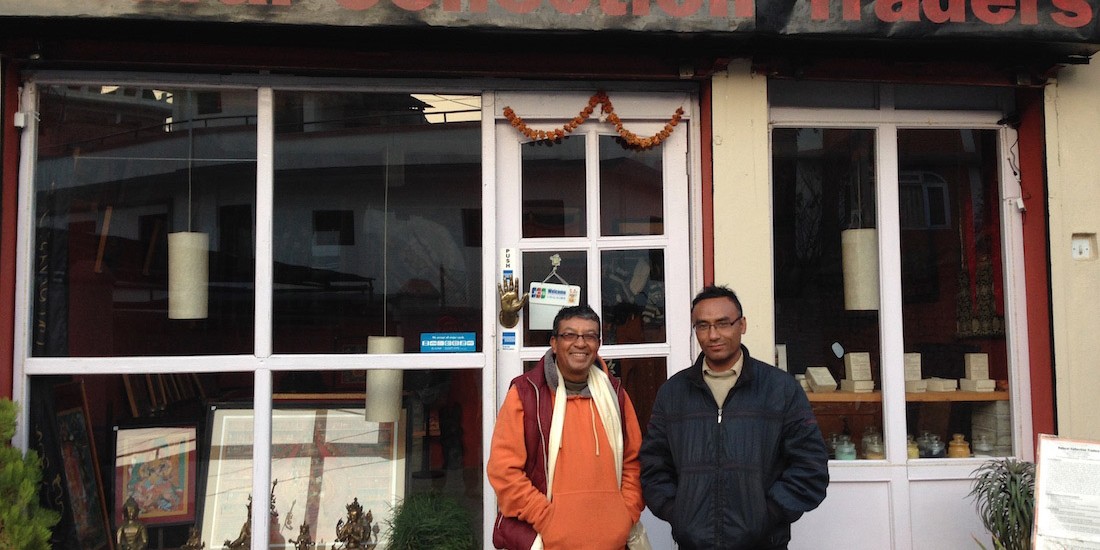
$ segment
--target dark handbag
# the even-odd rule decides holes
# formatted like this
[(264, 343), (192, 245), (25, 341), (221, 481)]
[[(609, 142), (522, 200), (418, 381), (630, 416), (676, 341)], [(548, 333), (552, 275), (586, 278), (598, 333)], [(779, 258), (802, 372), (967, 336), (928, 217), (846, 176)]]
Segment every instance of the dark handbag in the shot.
[(515, 517), (507, 517), (498, 512), (493, 531), (493, 543), (495, 548), (505, 550), (530, 550), (537, 536), (536, 530), (530, 524)]

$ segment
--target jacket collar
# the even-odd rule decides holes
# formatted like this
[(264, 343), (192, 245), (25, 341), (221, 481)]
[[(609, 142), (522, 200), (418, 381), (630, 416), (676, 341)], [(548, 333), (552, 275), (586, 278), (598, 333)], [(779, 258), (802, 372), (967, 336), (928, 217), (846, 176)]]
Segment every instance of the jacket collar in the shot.
[[(745, 345), (741, 344), (740, 348), (743, 356), (742, 370), (736, 382), (734, 387), (740, 387), (749, 384), (755, 377), (755, 372), (758, 366), (757, 361), (750, 356), (749, 351)], [(697, 385), (704, 386), (703, 370), (705, 355), (701, 352), (697, 357), (690, 370), (689, 378)]]

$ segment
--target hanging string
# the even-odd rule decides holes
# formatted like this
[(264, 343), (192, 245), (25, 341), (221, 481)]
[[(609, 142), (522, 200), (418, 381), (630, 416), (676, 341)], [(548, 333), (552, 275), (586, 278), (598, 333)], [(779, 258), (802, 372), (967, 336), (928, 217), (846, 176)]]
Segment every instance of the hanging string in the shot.
[(387, 321), (388, 323), (388, 310), (387, 306), (388, 296), (388, 197), (389, 187), (390, 153), (391, 149), (389, 145), (385, 148), (384, 169), (384, 200), (383, 223), (383, 332), (383, 336), (388, 336)]
[(188, 188), (187, 219), (187, 230), (191, 233), (192, 227), (192, 203), (193, 163), (194, 149), (193, 132), (194, 122), (192, 118), (188, 125), (189, 142), (188, 157), (188, 178), (187, 182)]

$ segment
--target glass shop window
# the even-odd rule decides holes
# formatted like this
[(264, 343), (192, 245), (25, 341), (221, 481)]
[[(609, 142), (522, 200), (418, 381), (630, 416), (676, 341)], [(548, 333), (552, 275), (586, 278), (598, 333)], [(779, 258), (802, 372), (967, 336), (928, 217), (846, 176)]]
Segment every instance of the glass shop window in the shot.
[[(115, 547), (119, 536), (133, 540), (144, 530), (149, 550), (182, 548), (193, 531), (201, 535), (203, 511), (219, 501), (203, 495), (221, 491), (226, 487), (208, 484), (207, 466), (211, 456), (232, 456), (245, 469), (234, 474), (249, 474), (251, 449), (239, 443), (253, 434), (253, 418), (241, 419), (224, 431), (221, 443), (211, 439), (211, 423), (223, 403), (232, 403), (237, 409), (252, 410), (253, 377), (251, 373), (161, 373), (148, 371), (125, 374), (103, 374), (64, 376), (34, 376), (29, 378), (29, 407), (25, 408), (30, 436), (29, 446), (41, 459), (43, 481), (41, 495), (46, 506), (61, 516), (50, 534), (50, 549), (103, 549)], [(130, 500), (138, 524), (128, 522), (124, 510)], [(221, 544), (204, 539), (207, 549)]]
[(878, 266), (874, 129), (778, 128), (773, 131), (773, 161), (774, 255), (777, 365), (798, 377), (809, 397), (833, 459), (885, 459), (881, 390), (882, 382), (879, 318)]
[(256, 194), (256, 91), (213, 91), (96, 85), (41, 87), (39, 135), (34, 185), (35, 200), (32, 356), (40, 357), (141, 356), (251, 353), (254, 339), (254, 225)]
[(967, 451), (976, 456), (1005, 456), (1013, 454), (1009, 392), (1009, 361), (1006, 337), (999, 167), (997, 130), (910, 129), (898, 131), (899, 183), (899, 208), (902, 219), (900, 238), (908, 436), (917, 444), (919, 457), (945, 457), (955, 448), (960, 456)]
[(425, 344), (451, 346), (450, 351), (475, 351), (481, 329), (481, 177), (480, 100), (476, 97), (405, 93), (275, 92), (274, 272), (273, 343), (275, 353), (370, 353), (369, 336), (402, 337), (404, 341), (389, 353), (420, 352)]
[[(341, 548), (371, 548), (386, 540), (395, 524), (404, 528), (455, 529), (475, 541), (481, 538), (482, 483), (481, 376), (480, 370), (398, 370), (376, 369), (317, 372), (295, 371), (274, 374), (271, 453), (270, 548), (290, 549), (305, 531), (319, 544), (338, 543)], [(207, 450), (206, 467), (197, 484), (203, 488), (202, 541), (236, 541), (246, 522), (252, 483), (252, 410), (249, 403), (224, 402), (210, 407), (206, 420), (207, 429), (201, 447)], [(452, 511), (443, 524), (425, 519), (432, 509), (416, 502), (429, 497)], [(395, 507), (408, 501), (404, 522), (394, 517)]]

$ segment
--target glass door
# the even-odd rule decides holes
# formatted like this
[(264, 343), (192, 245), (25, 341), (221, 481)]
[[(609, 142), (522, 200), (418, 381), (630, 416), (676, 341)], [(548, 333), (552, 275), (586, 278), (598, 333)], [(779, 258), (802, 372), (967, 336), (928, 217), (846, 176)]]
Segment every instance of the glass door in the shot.
[[(554, 307), (540, 293), (562, 287), (576, 293), (575, 303), (588, 303), (602, 316), (602, 354), (614, 374), (621, 377), (636, 403), (644, 427), (656, 388), (689, 357), (689, 289), (687, 120), (680, 120), (660, 143), (646, 148), (623, 138), (611, 122), (597, 120), (595, 115), (566, 135), (553, 141), (534, 141), (506, 118), (497, 122), (498, 178), (497, 229), (502, 261), (494, 285), (510, 277), (521, 293), (535, 292), (512, 326), (500, 325), (498, 368), (501, 388), (537, 361), (547, 349)], [(507, 111), (526, 128), (551, 130), (571, 121), (590, 99), (576, 93), (551, 97), (519, 94), (497, 96), (497, 110)], [(652, 97), (625, 95), (608, 97), (624, 115), (619, 124), (636, 136), (658, 136), (676, 109), (686, 107), (686, 96)]]
[[(688, 96), (609, 94), (604, 97), (570, 93), (561, 95), (503, 94), (496, 96), (497, 204), (497, 231), (500, 260), (492, 285), (498, 290), (498, 283), (529, 295), (527, 304), (512, 320), (501, 314), (497, 328), (497, 404), (501, 403), (511, 379), (535, 365), (548, 348), (553, 315), (560, 306), (553, 295), (560, 291), (563, 300), (592, 306), (602, 318), (600, 355), (629, 392), (644, 432), (656, 391), (670, 374), (689, 365), (690, 357), (690, 301), (688, 120), (669, 120), (678, 109), (689, 110)], [(595, 105), (595, 114), (578, 124), (586, 104), (603, 99), (623, 118), (599, 121), (601, 105)], [(556, 140), (533, 141), (529, 134), (564, 127), (573, 129)]]

